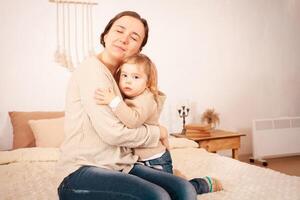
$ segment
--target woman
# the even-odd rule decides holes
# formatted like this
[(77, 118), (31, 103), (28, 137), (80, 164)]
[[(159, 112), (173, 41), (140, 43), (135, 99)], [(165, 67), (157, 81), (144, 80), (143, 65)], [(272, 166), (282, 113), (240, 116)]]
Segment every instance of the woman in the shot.
[(58, 190), (60, 199), (84, 200), (88, 199), (115, 200), (131, 200), (135, 199), (146, 200), (163, 200), (178, 199), (196, 200), (196, 192), (192, 185), (183, 179), (174, 176), (142, 165), (134, 164), (139, 157), (133, 155), (131, 148), (142, 147), (156, 147), (159, 141), (167, 138), (167, 131), (163, 126), (145, 125), (135, 129), (129, 129), (116, 118), (108, 106), (100, 106), (95, 103), (94, 92), (100, 85), (104, 88), (112, 88), (115, 93), (122, 97), (113, 76), (122, 61), (128, 57), (139, 53), (148, 40), (148, 26), (146, 20), (142, 19), (136, 12), (126, 11), (115, 16), (107, 25), (101, 36), (101, 43), (105, 49), (96, 57), (87, 58), (73, 73), (68, 86), (66, 98), (65, 129), (65, 140), (61, 147), (61, 156), (58, 162), (57, 171), (60, 184)]

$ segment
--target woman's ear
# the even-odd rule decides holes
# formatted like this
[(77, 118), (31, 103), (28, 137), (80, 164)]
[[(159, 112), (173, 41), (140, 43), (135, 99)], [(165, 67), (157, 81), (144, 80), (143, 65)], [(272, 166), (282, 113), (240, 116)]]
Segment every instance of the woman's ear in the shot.
[(104, 44), (103, 43), (104, 47), (105, 47), (107, 35), (107, 32), (103, 37), (103, 42)]

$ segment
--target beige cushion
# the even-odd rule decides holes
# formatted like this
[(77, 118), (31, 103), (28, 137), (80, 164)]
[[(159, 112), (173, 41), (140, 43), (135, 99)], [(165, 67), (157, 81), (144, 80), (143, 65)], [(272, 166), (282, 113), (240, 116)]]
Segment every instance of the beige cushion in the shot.
[(64, 112), (9, 112), (9, 114), (11, 121), (13, 129), (13, 149), (28, 147), (34, 147), (35, 145), (35, 139), (32, 131), (28, 123), (29, 120), (45, 119), (62, 117), (64, 116)]
[(62, 118), (45, 119), (37, 120), (29, 120), (28, 122), (33, 132), (35, 138), (35, 142), (37, 147), (59, 147), (62, 142), (64, 138), (64, 117), (60, 117)]

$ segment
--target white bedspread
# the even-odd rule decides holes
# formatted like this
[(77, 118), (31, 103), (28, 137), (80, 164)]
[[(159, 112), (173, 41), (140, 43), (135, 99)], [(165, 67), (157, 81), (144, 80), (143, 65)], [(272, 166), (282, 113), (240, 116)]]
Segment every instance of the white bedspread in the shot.
[(171, 151), (173, 159), (174, 166), (185, 174), (189, 178), (206, 176), (207, 175), (212, 176), (221, 180), (224, 190), (219, 192), (210, 193), (198, 196), (198, 199), (205, 200), (209, 199), (220, 200), (264, 200), (268, 199), (273, 200), (300, 200), (300, 177), (286, 175), (273, 170), (252, 165), (235, 160), (230, 158), (207, 152), (203, 149), (193, 148), (188, 148), (184, 149), (175, 149)]
[(11, 151), (0, 152), (0, 199), (7, 200), (49, 200), (53, 200), (58, 199), (56, 189), (54, 175), (54, 168), (59, 155), (59, 150), (56, 148), (25, 148)]
[[(300, 177), (289, 176), (275, 171), (254, 166), (214, 154), (209, 153), (202, 149), (194, 148), (182, 148), (171, 150), (175, 167), (185, 174), (188, 178), (199, 177), (209, 175), (217, 178), (221, 180), (225, 191), (206, 194), (197, 196), (200, 200), (211, 199), (220, 200), (222, 199), (257, 200), (261, 199), (300, 200)], [(12, 151), (0, 152), (0, 199), (9, 200), (32, 200), (57, 199), (57, 195), (54, 177), (54, 167), (59, 154), (58, 149), (52, 148), (28, 148)]]

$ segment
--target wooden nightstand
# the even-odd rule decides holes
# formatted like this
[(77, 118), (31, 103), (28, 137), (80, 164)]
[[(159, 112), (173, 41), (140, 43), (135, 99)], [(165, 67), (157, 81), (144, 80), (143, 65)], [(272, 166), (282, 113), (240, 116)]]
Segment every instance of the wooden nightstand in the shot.
[(245, 136), (245, 134), (241, 134), (239, 133), (222, 130), (213, 130), (210, 136), (204, 137), (195, 137), (191, 138), (181, 134), (172, 134), (173, 136), (178, 137), (184, 137), (195, 141), (199, 143), (200, 148), (204, 148), (209, 152), (216, 152), (222, 150), (232, 149), (232, 158), (237, 159), (238, 159), (238, 151), (240, 147), (240, 138), (241, 136)]

